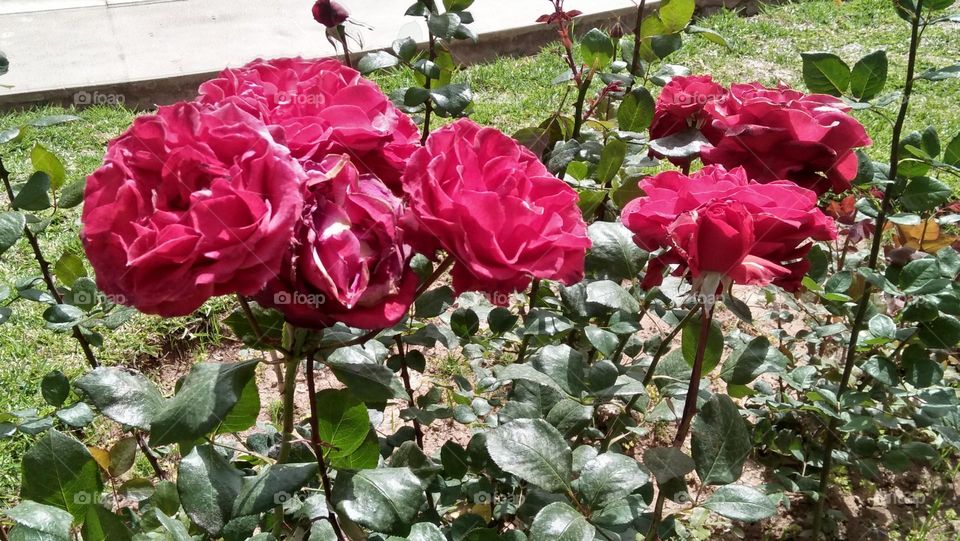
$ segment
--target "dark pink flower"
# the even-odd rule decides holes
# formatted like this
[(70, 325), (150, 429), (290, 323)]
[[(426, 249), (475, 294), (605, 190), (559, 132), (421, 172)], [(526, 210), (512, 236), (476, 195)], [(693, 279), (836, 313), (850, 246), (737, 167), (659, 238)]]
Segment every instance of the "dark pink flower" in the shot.
[(708, 75), (704, 76), (680, 76), (672, 78), (668, 84), (664, 86), (656, 101), (654, 119), (650, 129), (650, 135), (651, 139), (663, 138), (686, 130), (690, 128), (702, 128), (707, 117), (702, 113), (706, 105), (725, 96), (727, 91)]
[(496, 294), (524, 290), (533, 277), (560, 281), (569, 285), (583, 279), (585, 253), (590, 245), (584, 221), (578, 208), (576, 192), (548, 172), (535, 155), (495, 129), (482, 127), (463, 118), (432, 133), (425, 146), (414, 154), (402, 181), (418, 228), (457, 260), (452, 272), (456, 291), (475, 290)]
[(261, 119), (308, 169), (313, 169), (329, 154), (347, 154), (361, 173), (373, 173), (396, 193), (400, 193), (400, 181), (406, 161), (419, 146), (419, 131), (408, 116), (396, 109), (375, 83), (364, 78), (356, 71), (333, 59), (317, 60), (288, 58), (267, 61), (257, 60), (241, 68), (225, 70), (216, 78), (201, 85), (199, 101), (205, 104), (232, 102)]
[(404, 240), (404, 231), (399, 227), (403, 209), (401, 201), (378, 179), (368, 174), (360, 174), (347, 155), (329, 155), (316, 166), (319, 175), (311, 177), (306, 184), (303, 214), (294, 234), (294, 239), (278, 277), (269, 283), (257, 298), (260, 304), (278, 309), (290, 322), (304, 327), (321, 328), (340, 322), (353, 327), (375, 329), (390, 327), (402, 319), (412, 302), (418, 279), (408, 264), (413, 252)]
[(317, 0), (312, 9), (313, 18), (319, 23), (329, 28), (335, 27), (344, 23), (350, 15), (344, 7), (334, 0)]
[(146, 313), (172, 316), (187, 315), (212, 296), (236, 293), (252, 296), (278, 271), (302, 205), (300, 186), (307, 174), (284, 146), (277, 144), (261, 121), (232, 105), (208, 109), (188, 102), (158, 109), (157, 114), (139, 117), (128, 131), (109, 143), (104, 165), (88, 178), (85, 193), (82, 237), (87, 254), (97, 274), (97, 285), (107, 294)]

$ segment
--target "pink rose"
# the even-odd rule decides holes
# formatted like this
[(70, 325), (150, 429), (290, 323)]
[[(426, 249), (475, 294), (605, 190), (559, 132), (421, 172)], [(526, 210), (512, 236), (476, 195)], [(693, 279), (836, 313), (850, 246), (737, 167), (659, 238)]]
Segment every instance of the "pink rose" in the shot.
[(262, 122), (231, 105), (210, 109), (189, 102), (160, 108), (156, 114), (138, 118), (128, 131), (109, 143), (104, 165), (89, 177), (85, 191), (82, 238), (89, 259), (96, 271), (98, 286), (106, 293), (147, 313), (170, 316), (187, 315), (212, 296), (235, 293), (254, 295), (279, 269), (302, 205), (300, 185), (307, 175), (284, 147), (274, 142)]
[(481, 127), (469, 120), (462, 119), (433, 132), (424, 147), (414, 154), (402, 180), (418, 227), (457, 260), (452, 272), (454, 288), (458, 291), (477, 290), (493, 294), (514, 292), (526, 288), (532, 277), (557, 280), (569, 285), (583, 279), (585, 254), (590, 244), (574, 190), (548, 172), (534, 154), (497, 130)]
[(347, 154), (362, 173), (373, 173), (396, 193), (400, 193), (400, 180), (406, 162), (419, 145), (419, 130), (408, 116), (396, 109), (376, 84), (362, 77), (359, 73), (333, 59), (318, 60), (288, 59), (256, 60), (241, 68), (224, 70), (219, 77), (200, 85), (200, 103), (213, 104), (232, 101), (280, 133), (280, 140), (308, 170), (312, 169), (329, 154)]
[(412, 303), (418, 280), (408, 264), (413, 251), (404, 243), (404, 232), (398, 227), (403, 213), (402, 203), (385, 185), (372, 175), (360, 174), (347, 155), (330, 155), (317, 164), (318, 175), (308, 179), (302, 218), (296, 229), (293, 243), (285, 259), (279, 276), (268, 284), (257, 298), (260, 304), (278, 309), (290, 322), (304, 327), (321, 328), (340, 322), (353, 327), (375, 329), (390, 327), (401, 320)]
[(622, 221), (634, 234), (635, 242), (647, 251), (666, 249), (664, 253), (650, 261), (644, 283), (647, 288), (661, 284), (663, 271), (670, 265), (677, 265), (676, 273), (680, 275), (689, 270), (695, 283), (702, 283), (704, 276), (745, 284), (762, 285), (773, 283), (791, 291), (799, 289), (801, 280), (810, 266), (806, 256), (811, 246), (808, 240), (831, 240), (836, 238), (835, 223), (817, 208), (817, 194), (788, 181), (775, 181), (762, 185), (749, 179), (743, 167), (727, 171), (721, 166), (708, 166), (689, 177), (672, 170), (640, 181), (640, 187), (646, 195), (632, 201), (622, 211)]
[(665, 137), (684, 131), (689, 128), (701, 128), (708, 118), (702, 113), (706, 105), (725, 96), (727, 91), (708, 75), (703, 76), (681, 76), (675, 77), (663, 88), (656, 101), (654, 119), (650, 129), (650, 139), (656, 139)]
[(702, 131), (713, 146), (702, 149), (701, 156), (704, 163), (722, 165), (727, 168), (744, 167), (751, 178), (759, 182), (787, 179), (821, 194), (831, 190), (838, 193), (848, 190), (857, 173), (857, 158), (853, 150), (872, 143), (863, 126), (847, 113), (850, 108), (837, 98), (825, 95), (806, 95), (783, 85), (775, 89), (767, 88), (757, 83), (733, 85), (728, 96), (721, 100), (708, 103), (703, 112), (710, 117), (710, 126)]

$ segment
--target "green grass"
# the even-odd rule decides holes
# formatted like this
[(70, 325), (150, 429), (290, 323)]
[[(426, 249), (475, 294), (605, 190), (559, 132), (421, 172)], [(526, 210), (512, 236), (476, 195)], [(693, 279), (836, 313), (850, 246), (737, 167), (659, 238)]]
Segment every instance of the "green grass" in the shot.
[[(838, 53), (851, 65), (864, 54), (879, 48), (887, 49), (891, 64), (888, 89), (903, 87), (908, 25), (894, 15), (889, 0), (855, 0), (843, 3), (820, 0), (767, 7), (756, 17), (742, 18), (730, 13), (718, 13), (697, 23), (717, 30), (731, 41), (731, 51), (693, 36), (669, 62), (687, 66), (695, 73), (710, 73), (722, 83), (757, 80), (770, 85), (780, 81), (802, 88), (800, 51), (826, 50)], [(470, 68), (458, 76), (470, 82), (475, 94), (474, 120), (511, 132), (536, 123), (558, 107), (565, 89), (549, 84), (564, 68), (556, 46), (551, 46), (528, 58), (507, 58)], [(40, 378), (50, 370), (60, 369), (72, 377), (84, 372), (84, 361), (71, 337), (43, 330), (37, 308), (17, 302), (14, 318), (0, 329), (0, 412), (43, 405), (38, 389)], [(105, 347), (98, 352), (105, 363), (149, 364), (172, 349), (192, 358), (221, 343), (217, 320), (228, 308), (230, 299), (210, 302), (198, 316), (168, 320), (141, 315), (107, 338)], [(83, 121), (31, 131), (21, 143), (0, 149), (6, 165), (20, 181), (29, 173), (29, 149), (38, 142), (62, 156), (70, 176), (76, 179), (96, 169), (102, 158), (105, 144), (128, 126), (136, 114), (125, 109), (97, 107), (78, 112)], [(935, 125), (945, 141), (960, 131), (960, 110), (957, 105), (960, 79), (936, 83), (918, 82), (907, 129)], [(920, 70), (952, 64), (960, 55), (960, 40), (955, 39), (959, 24), (932, 27), (925, 35), (918, 66)], [(43, 237), (43, 250), (52, 261), (65, 251), (81, 251), (77, 236), (79, 212), (73, 210), (58, 216)], [(0, 506), (15, 498), (19, 472), (18, 463), (27, 438), (21, 436), (0, 443)], [(38, 274), (37, 266), (24, 242), (0, 260), (0, 285), (11, 285), (17, 277)], [(890, 139), (888, 121), (873, 113), (859, 111), (857, 115), (876, 141), (870, 152), (876, 159), (885, 159)], [(0, 117), (0, 129), (21, 125), (36, 117), (73, 111), (56, 108), (44, 108)], [(387, 91), (404, 86), (404, 75), (390, 74), (376, 78)]]

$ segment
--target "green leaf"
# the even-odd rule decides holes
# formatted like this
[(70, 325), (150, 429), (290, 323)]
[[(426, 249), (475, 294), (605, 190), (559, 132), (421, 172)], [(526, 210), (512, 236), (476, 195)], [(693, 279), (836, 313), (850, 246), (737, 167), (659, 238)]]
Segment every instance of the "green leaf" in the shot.
[(531, 356), (528, 364), (547, 376), (562, 390), (573, 397), (579, 397), (587, 388), (585, 373), (586, 367), (583, 355), (578, 351), (565, 344), (549, 345), (540, 349)]
[(96, 408), (107, 417), (121, 424), (146, 430), (163, 404), (163, 399), (155, 385), (141, 374), (132, 370), (116, 367), (100, 367), (75, 380), (75, 386), (88, 396)]
[(409, 468), (380, 468), (355, 472), (339, 472), (333, 490), (333, 500), (338, 511), (354, 522), (375, 531), (400, 535), (404, 535), (425, 501), (425, 495), (419, 480)]
[(495, 334), (502, 334), (513, 329), (519, 320), (519, 316), (511, 312), (507, 308), (501, 307), (496, 307), (490, 311), (487, 317), (487, 323), (491, 332)]
[(75, 306), (64, 304), (56, 304), (46, 309), (43, 314), (43, 318), (46, 323), (46, 327), (52, 330), (59, 331), (63, 331), (68, 330), (76, 326), (85, 315), (81, 309)]
[(534, 518), (530, 531), (530, 541), (593, 541), (596, 530), (594, 526), (589, 523), (582, 514), (564, 502), (553, 502), (540, 510)]
[(462, 479), (466, 474), (468, 470), (468, 456), (466, 450), (453, 440), (447, 442), (441, 447), (440, 454), (441, 463), (443, 467), (445, 476), (454, 479)]
[(72, 122), (81, 120), (80, 117), (73, 115), (67, 115), (54, 115), (46, 116), (30, 121), (28, 125), (35, 127), (47, 127)]
[(68, 287), (72, 287), (75, 281), (79, 278), (88, 276), (81, 258), (68, 252), (64, 252), (54, 265), (54, 273), (58, 280)]
[(56, 407), (60, 407), (69, 395), (70, 389), (69, 379), (59, 370), (54, 370), (45, 375), (41, 382), (41, 393), (45, 401), (52, 406)]
[(446, 11), (463, 11), (469, 8), (474, 2), (474, 0), (443, 0), (443, 4)]
[(410, 541), (446, 541), (446, 538), (437, 526), (432, 523), (426, 522), (415, 523), (411, 528), (410, 533), (406, 538)]
[(612, 310), (617, 310), (633, 314), (639, 313), (640, 308), (640, 304), (627, 290), (617, 283), (611, 280), (601, 280), (588, 283), (586, 287), (587, 297), (587, 302), (603, 306)]
[(132, 533), (128, 527), (122, 522), (120, 518), (109, 510), (99, 505), (93, 505), (88, 508), (85, 518), (83, 522), (82, 533), (84, 541), (130, 541), (132, 538)]
[(744, 462), (752, 449), (752, 442), (746, 425), (737, 407), (727, 395), (715, 394), (703, 406), (693, 421), (691, 447), (697, 473), (702, 483), (709, 485), (728, 484), (737, 481), (742, 474)]
[(368, 54), (361, 58), (357, 65), (357, 70), (364, 74), (368, 74), (376, 70), (388, 68), (398, 65), (399, 59), (395, 56), (385, 51), (377, 51)]
[(920, 177), (912, 178), (904, 189), (900, 197), (900, 202), (906, 210), (915, 211), (925, 211), (934, 209), (948, 201), (952, 196), (952, 189), (948, 186), (938, 180), (928, 177)]
[(15, 245), (22, 235), (26, 223), (26, 219), (24, 215), (18, 212), (4, 212), (0, 214), (0, 256)]
[(932, 81), (941, 81), (956, 78), (960, 78), (960, 63), (948, 66), (934, 69), (929, 69), (921, 73), (917, 78)]
[(864, 363), (861, 368), (864, 372), (885, 385), (892, 386), (899, 384), (899, 374), (896, 365), (886, 358), (879, 356), (873, 356)]
[(708, 28), (701, 27), (693, 25), (689, 25), (686, 29), (687, 33), (698, 35), (709, 41), (722, 46), (728, 49), (732, 49), (727, 39), (715, 30)]
[(312, 523), (309, 536), (306, 541), (335, 541), (338, 539), (334, 530), (330, 522), (326, 520), (319, 520)]
[(51, 184), (51, 177), (46, 173), (41, 171), (37, 171), (29, 178), (27, 182), (14, 197), (13, 205), (17, 210), (40, 211), (45, 210), (49, 208), (51, 204), (49, 196), (49, 192)]
[(598, 351), (608, 358), (611, 357), (619, 345), (620, 340), (617, 335), (607, 330), (592, 325), (584, 328), (584, 333), (591, 344)]
[(914, 344), (907, 347), (903, 352), (902, 357), (904, 372), (904, 379), (913, 386), (917, 388), (924, 388), (939, 384), (942, 380), (944, 371), (940, 364), (935, 361), (931, 358), (930, 353), (924, 346), (918, 344)]
[(379, 462), (380, 456), (380, 450), (379, 441), (375, 430), (371, 428), (362, 444), (353, 453), (343, 456), (333, 456), (330, 461), (330, 465), (337, 470), (359, 470), (376, 468)]
[(259, 514), (275, 507), (294, 498), (295, 493), (314, 478), (317, 473), (318, 467), (317, 463), (301, 463), (299, 464), (275, 464), (266, 466), (256, 475), (242, 478), (240, 489), (232, 508), (232, 516), (242, 516)]
[(472, 104), (473, 98), (472, 92), (467, 84), (449, 84), (431, 92), (431, 96), (437, 108), (438, 115), (445, 117), (459, 117), (464, 115), (468, 108)]
[(426, 292), (417, 299), (414, 306), (414, 314), (416, 318), (430, 318), (438, 316), (444, 312), (448, 306), (452, 305), (454, 301), (454, 297), (453, 290), (447, 286), (443, 286), (438, 288), (432, 289)]
[(137, 438), (132, 436), (120, 439), (112, 445), (109, 451), (109, 464), (108, 471), (111, 476), (118, 477), (130, 470), (134, 464), (138, 446)]
[(418, 47), (414, 39), (410, 37), (404, 37), (404, 38), (396, 40), (392, 43), (392, 50), (394, 54), (406, 63), (410, 63), (415, 57), (418, 51)]
[[(956, 167), (960, 167), (960, 132), (947, 144), (944, 151), (943, 162)], [(1, 249), (0, 253), (2, 253)]]
[(70, 513), (57, 507), (42, 504), (28, 500), (23, 500), (15, 507), (4, 512), (14, 523), (25, 528), (29, 528), (45, 536), (35, 539), (69, 541), (71, 537), (70, 530), (73, 518)]
[(78, 521), (85, 515), (87, 507), (99, 499), (102, 485), (99, 473), (99, 467), (85, 446), (77, 440), (51, 428), (39, 441), (24, 454), (22, 465), (22, 483), (20, 497), (25, 500), (29, 500), (66, 510)]
[(357, 398), (365, 402), (372, 403), (384, 402), (391, 399), (409, 399), (402, 384), (392, 370), (373, 359), (370, 353), (360, 346), (354, 346), (347, 348), (341, 348), (332, 353), (325, 361), (337, 379), (344, 383)]
[(659, 18), (665, 29), (665, 33), (671, 34), (683, 30), (691, 20), (695, 9), (695, 0), (668, 0), (666, 4), (661, 4), (659, 11)]
[(555, 404), (546, 415), (546, 421), (556, 428), (565, 437), (571, 438), (576, 436), (584, 430), (593, 418), (594, 411), (592, 406), (582, 404), (575, 400), (564, 398)]
[(884, 89), (888, 70), (888, 62), (885, 50), (877, 50), (861, 58), (853, 67), (850, 79), (850, 89), (853, 96), (862, 101), (868, 101), (878, 95)]
[(66, 172), (64, 166), (57, 156), (42, 146), (38, 144), (31, 150), (31, 159), (33, 167), (36, 171), (41, 171), (47, 174), (50, 178), (50, 186), (51, 190), (56, 191), (65, 184), (66, 176)]
[(177, 393), (157, 412), (150, 425), (150, 444), (156, 446), (199, 439), (213, 430), (226, 419), (229, 413), (238, 402), (245, 386), (254, 377), (256, 367), (259, 361), (254, 360), (245, 362), (217, 364), (213, 363), (201, 363), (193, 366)]
[(922, 258), (910, 262), (905, 265), (901, 271), (899, 277), (899, 284), (906, 294), (915, 294), (922, 291), (931, 282), (940, 278), (940, 271), (939, 266), (934, 258)]
[(601, 153), (600, 161), (596, 169), (596, 179), (599, 183), (604, 184), (609, 183), (618, 173), (623, 163), (626, 156), (627, 148), (626, 143), (616, 138), (612, 138), (604, 147)]
[(617, 112), (617, 118), (620, 130), (638, 132), (645, 132), (650, 126), (654, 116), (655, 102), (649, 91), (645, 88), (641, 86), (633, 89), (623, 99)]
[(802, 73), (805, 84), (811, 92), (840, 96), (846, 91), (850, 84), (851, 78), (851, 70), (841, 58), (833, 53), (821, 52), (805, 52), (801, 54), (803, 61)]
[(597, 221), (588, 227), (588, 235), (593, 243), (586, 256), (586, 267), (588, 271), (598, 276), (607, 277), (614, 280), (635, 279), (643, 267), (647, 257), (647, 253), (638, 247), (633, 241), (631, 232), (619, 222), (601, 222)]
[(717, 489), (702, 505), (706, 508), (730, 519), (748, 522), (753, 522), (767, 518), (775, 514), (777, 508), (766, 495), (756, 489), (742, 485), (726, 485)]
[(729, 384), (738, 385), (745, 385), (750, 383), (760, 375), (766, 373), (784, 373), (789, 360), (777, 349), (771, 345), (765, 336), (759, 336), (750, 341), (744, 348), (736, 352), (724, 362), (720, 377)]
[(240, 492), (243, 476), (242, 472), (234, 467), (218, 452), (210, 445), (205, 444), (196, 447), (178, 463), (177, 490), (183, 508), (193, 523), (212, 535), (217, 535), (232, 517), (233, 504)]
[(699, 156), (702, 147), (709, 144), (707, 140), (699, 130), (695, 128), (690, 128), (669, 136), (649, 141), (649, 148), (655, 152), (668, 158), (683, 159), (690, 159)]
[(1, 76), (7, 73), (9, 69), (9, 61), (6, 55), (0, 50), (0, 76)]
[(679, 449), (671, 447), (648, 448), (643, 455), (643, 463), (652, 473), (660, 486), (673, 479), (683, 478), (687, 474), (693, 471), (696, 466), (694, 460), (684, 453)]
[(320, 440), (332, 446), (325, 451), (325, 455), (339, 457), (349, 455), (358, 449), (367, 437), (371, 427), (366, 405), (350, 392), (346, 390), (334, 389), (324, 389), (317, 393), (318, 428)]
[(221, 434), (242, 432), (254, 426), (260, 413), (261, 405), (259, 390), (257, 385), (256, 378), (251, 378), (244, 387), (237, 402), (217, 428), (217, 432)]
[[(702, 367), (702, 373), (707, 374), (715, 368), (721, 359), (724, 343), (723, 336), (719, 325), (711, 320)], [(696, 358), (702, 321), (698, 318), (685, 325), (682, 331), (682, 338), (681, 343), (683, 356), (689, 366), (693, 366)]]
[(475, 312), (469, 308), (459, 308), (451, 314), (450, 321), (450, 328), (459, 338), (468, 338), (479, 331), (480, 323), (479, 318)]
[(883, 314), (878, 314), (869, 320), (868, 327), (872, 335), (879, 338), (884, 338), (895, 339), (897, 330), (895, 322), (890, 317)]
[(458, 14), (448, 12), (440, 14), (431, 14), (428, 19), (428, 27), (432, 34), (437, 37), (443, 39), (449, 39), (453, 37), (458, 28), (461, 24), (461, 19)]
[(93, 412), (87, 404), (82, 402), (79, 402), (69, 407), (59, 410), (55, 414), (58, 419), (66, 425), (72, 428), (82, 428), (93, 422), (94, 418)]
[(624, 498), (650, 481), (648, 474), (640, 468), (638, 462), (632, 458), (616, 453), (603, 453), (586, 464), (581, 471), (578, 484), (578, 490), (582, 497), (582, 502), (593, 509), (600, 509)]
[(157, 520), (170, 535), (165, 538), (171, 541), (193, 541), (193, 540), (185, 526), (180, 522), (168, 516), (158, 509), (154, 509), (154, 514)]
[(572, 452), (559, 432), (543, 419), (522, 419), (510, 422), (490, 431), (486, 439), (486, 445), (489, 455), (501, 469), (545, 490), (557, 492), (569, 490), (572, 473)]
[(534, 309), (529, 312), (524, 325), (523, 335), (546, 336), (555, 336), (567, 332), (574, 328), (574, 324), (568, 319), (558, 314), (542, 309)]
[(613, 60), (615, 47), (613, 42), (609, 36), (600, 29), (594, 28), (589, 31), (581, 38), (580, 47), (583, 63), (595, 70), (599, 70), (605, 67)]

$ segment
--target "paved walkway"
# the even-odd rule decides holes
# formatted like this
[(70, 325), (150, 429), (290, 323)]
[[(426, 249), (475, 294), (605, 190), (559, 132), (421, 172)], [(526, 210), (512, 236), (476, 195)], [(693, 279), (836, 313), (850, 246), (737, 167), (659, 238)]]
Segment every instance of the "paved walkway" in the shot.
[[(0, 110), (42, 102), (75, 103), (107, 103), (123, 100), (129, 105), (145, 106), (172, 101), (192, 94), (198, 83), (224, 67), (240, 65), (258, 57), (302, 56), (315, 57), (335, 54), (321, 27), (309, 15), (313, 0), (0, 0), (0, 48), (10, 59), (10, 72), (0, 79), (0, 94)], [(457, 57), (467, 62), (500, 54), (530, 53), (552, 36), (548, 27), (533, 24), (537, 16), (550, 10), (547, 0), (477, 0), (470, 10), (475, 16), (474, 30), (481, 36), (478, 45), (458, 48)], [(364, 51), (384, 48), (401, 35), (422, 39), (427, 35), (422, 20), (402, 16), (411, 0), (341, 0), (356, 20), (372, 28), (351, 30), (362, 37)], [(567, 0), (567, 8), (585, 12), (581, 27), (608, 23), (621, 14), (627, 19), (635, 10), (633, 0)]]

